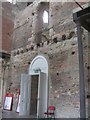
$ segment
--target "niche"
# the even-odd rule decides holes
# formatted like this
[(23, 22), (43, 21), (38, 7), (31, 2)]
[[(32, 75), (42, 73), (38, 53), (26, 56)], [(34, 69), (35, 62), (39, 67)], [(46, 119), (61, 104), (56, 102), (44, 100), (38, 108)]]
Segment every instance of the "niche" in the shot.
[(73, 51), (72, 54), (73, 56), (75, 53), (75, 51)]

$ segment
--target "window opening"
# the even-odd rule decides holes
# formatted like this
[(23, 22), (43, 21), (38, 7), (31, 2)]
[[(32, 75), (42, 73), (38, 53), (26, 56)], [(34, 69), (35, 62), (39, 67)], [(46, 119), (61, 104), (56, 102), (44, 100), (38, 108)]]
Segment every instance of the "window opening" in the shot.
[(48, 13), (49, 12), (45, 11), (43, 13), (43, 21), (44, 23), (48, 23)]

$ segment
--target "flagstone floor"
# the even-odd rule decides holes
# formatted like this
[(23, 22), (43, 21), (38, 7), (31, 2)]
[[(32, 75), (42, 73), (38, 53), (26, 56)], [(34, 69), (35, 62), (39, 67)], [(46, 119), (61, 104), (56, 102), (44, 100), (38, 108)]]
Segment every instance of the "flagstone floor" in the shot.
[(20, 116), (19, 113), (15, 112), (16, 111), (11, 111), (3, 110), (2, 114), (2, 118), (37, 118), (34, 116)]

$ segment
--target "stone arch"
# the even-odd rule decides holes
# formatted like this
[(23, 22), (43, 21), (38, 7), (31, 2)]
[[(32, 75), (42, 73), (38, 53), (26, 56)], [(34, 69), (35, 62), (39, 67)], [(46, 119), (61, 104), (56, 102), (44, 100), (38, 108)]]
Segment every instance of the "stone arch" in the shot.
[[(40, 68), (41, 70), (41, 72), (43, 72), (47, 74), (48, 77), (48, 64), (47, 60), (44, 56), (40, 55), (39, 55), (35, 57), (32, 61), (29, 68), (29, 75), (31, 73), (35, 73), (35, 69), (36, 69)], [(43, 66), (42, 67), (42, 65), (43, 65)]]

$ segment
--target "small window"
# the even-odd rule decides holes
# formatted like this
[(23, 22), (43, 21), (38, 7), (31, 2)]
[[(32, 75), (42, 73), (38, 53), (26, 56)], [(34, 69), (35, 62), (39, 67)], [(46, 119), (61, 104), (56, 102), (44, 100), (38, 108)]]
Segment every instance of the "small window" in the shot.
[(11, 3), (12, 3), (12, 0), (6, 0)]
[(16, 0), (6, 0), (9, 2), (13, 4), (16, 4)]
[(43, 21), (44, 23), (48, 23), (48, 13), (49, 12), (45, 11), (43, 13)]

